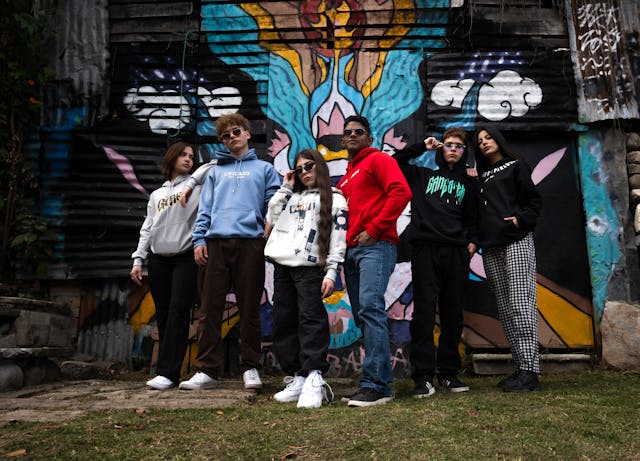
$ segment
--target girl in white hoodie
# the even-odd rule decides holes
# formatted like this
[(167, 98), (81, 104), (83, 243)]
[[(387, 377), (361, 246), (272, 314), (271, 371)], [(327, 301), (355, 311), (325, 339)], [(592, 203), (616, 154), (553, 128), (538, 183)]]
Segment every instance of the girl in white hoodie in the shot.
[(197, 266), (195, 262), (191, 236), (198, 208), (199, 187), (194, 190), (195, 200), (191, 200), (185, 207), (180, 206), (181, 192), (194, 165), (194, 147), (184, 142), (179, 142), (170, 146), (163, 159), (162, 172), (166, 180), (161, 187), (151, 194), (147, 207), (147, 215), (140, 231), (140, 237), (136, 251), (132, 255), (134, 262), (130, 275), (135, 284), (142, 285), (142, 262), (148, 260), (149, 283), (156, 310), (156, 318), (159, 335), (159, 352), (157, 366), (157, 376), (146, 383), (149, 387), (161, 390), (174, 387), (179, 380), (182, 362), (187, 348), (190, 311), (197, 292)]
[(274, 264), (274, 314), (273, 351), (284, 372), (293, 375), (284, 379), (287, 384), (284, 390), (275, 394), (274, 399), (279, 402), (297, 401), (298, 408), (319, 408), (326, 397), (324, 390), (325, 382), (321, 374), (328, 369), (327, 356), (330, 339), (327, 313), (322, 300), (332, 294), (346, 250), (347, 204), (341, 192), (332, 187), (328, 166), (319, 151), (307, 149), (297, 154), (294, 160), (294, 169), (285, 174), (282, 186), (270, 200), (267, 220), (273, 227), (265, 248), (265, 257)]

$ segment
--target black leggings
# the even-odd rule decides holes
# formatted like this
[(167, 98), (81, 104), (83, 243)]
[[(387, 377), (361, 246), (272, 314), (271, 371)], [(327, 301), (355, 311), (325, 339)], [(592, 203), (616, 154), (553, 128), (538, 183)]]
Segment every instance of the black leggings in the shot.
[(175, 382), (179, 380), (182, 363), (186, 352), (191, 308), (197, 294), (197, 266), (194, 260), (193, 250), (169, 257), (153, 254), (149, 255), (148, 268), (151, 292), (154, 299), (159, 336), (159, 352), (157, 366), (157, 374), (165, 377)]

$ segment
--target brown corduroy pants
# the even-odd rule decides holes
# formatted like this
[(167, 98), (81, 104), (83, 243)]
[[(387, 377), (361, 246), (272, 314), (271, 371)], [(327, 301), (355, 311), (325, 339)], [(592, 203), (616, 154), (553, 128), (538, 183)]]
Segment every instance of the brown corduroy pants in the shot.
[(265, 240), (261, 238), (229, 238), (227, 239), (206, 239), (207, 243), (208, 259), (201, 282), (201, 316), (198, 327), (198, 345), (197, 368), (214, 379), (218, 379), (223, 363), (223, 352), (221, 332), (223, 314), (225, 309), (227, 293), (233, 288), (236, 297), (240, 318), (240, 372), (253, 368), (259, 368), (261, 357), (261, 341), (260, 304), (264, 285), (265, 271), (264, 252)]

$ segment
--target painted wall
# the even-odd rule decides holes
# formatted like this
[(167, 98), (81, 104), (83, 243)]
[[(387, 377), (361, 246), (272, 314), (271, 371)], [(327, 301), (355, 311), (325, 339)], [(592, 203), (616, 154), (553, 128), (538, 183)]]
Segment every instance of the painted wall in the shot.
[[(147, 326), (154, 313), (150, 294), (124, 285), (149, 193), (160, 185), (159, 164), (167, 144), (184, 137), (199, 144), (201, 161), (206, 161), (218, 146), (213, 121), (223, 113), (238, 112), (251, 118), (254, 146), (284, 174), (295, 152), (310, 146), (322, 151), (336, 180), (346, 168), (346, 153), (339, 144), (344, 118), (357, 113), (370, 118), (375, 145), (389, 153), (455, 124), (471, 131), (481, 123), (497, 122), (529, 162), (546, 206), (535, 236), (538, 261), (538, 285), (541, 346), (551, 349), (590, 349), (594, 345), (592, 295), (594, 251), (585, 237), (583, 198), (591, 204), (599, 186), (581, 178), (590, 171), (583, 160), (583, 137), (577, 143), (577, 114), (568, 39), (555, 15), (548, 22), (559, 32), (549, 40), (555, 45), (563, 40), (567, 47), (540, 47), (538, 30), (507, 43), (496, 29), (483, 28), (483, 40), (494, 33), (494, 48), (480, 52), (461, 39), (469, 13), (467, 7), (451, 9), (448, 1), (323, 1), (230, 3), (205, 0), (201, 2), (157, 2), (151, 10), (148, 3), (110, 2), (110, 111), (88, 129), (72, 128), (65, 152), (65, 179), (52, 185), (46, 195), (55, 199), (60, 237), (58, 277), (88, 279), (86, 294), (96, 285), (105, 293), (115, 286), (127, 300), (126, 314), (138, 345), (152, 333)], [(508, 347), (486, 283), (480, 254), (471, 260), (463, 342), (475, 349)], [(331, 326), (331, 363), (335, 374), (347, 374), (361, 366), (360, 332), (355, 326), (343, 282), (325, 303)], [(413, 311), (410, 265), (401, 257), (385, 295), (398, 373), (407, 370), (408, 323)], [(263, 340), (268, 346), (272, 329), (272, 268), (268, 265), (262, 308)], [(234, 294), (229, 294), (228, 330), (237, 322)], [(79, 327), (82, 336), (91, 337), (95, 323), (86, 315)], [(406, 213), (398, 224), (401, 232), (410, 219)], [(419, 162), (433, 165), (427, 154)], [(94, 302), (91, 312), (105, 309)], [(599, 269), (609, 263), (597, 259)]]
[(576, 79), (578, 90), (579, 113), (581, 122), (589, 122), (610, 119), (640, 119), (640, 82), (637, 78), (640, 74), (640, 62), (638, 58), (638, 40), (640, 36), (640, 5), (636, 1), (614, 0), (609, 1), (593, 0), (566, 0), (571, 46), (576, 72)]

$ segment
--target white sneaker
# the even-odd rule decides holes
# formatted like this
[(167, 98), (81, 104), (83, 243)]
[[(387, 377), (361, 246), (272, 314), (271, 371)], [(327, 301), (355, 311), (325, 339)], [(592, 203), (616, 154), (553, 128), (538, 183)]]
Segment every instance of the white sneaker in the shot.
[(161, 390), (165, 390), (176, 386), (176, 383), (167, 378), (159, 375), (148, 381), (147, 380), (146, 385), (154, 389)]
[(186, 390), (200, 390), (211, 389), (217, 386), (217, 381), (206, 374), (202, 372), (196, 372), (190, 379), (186, 381), (182, 381), (179, 385), (179, 389)]
[(261, 389), (263, 385), (258, 372), (255, 367), (244, 372), (243, 376), (244, 386), (245, 389)]
[(285, 403), (290, 402), (297, 401), (301, 393), (306, 379), (305, 377), (296, 375), (297, 376), (288, 376), (284, 378), (283, 382), (287, 385), (283, 390), (279, 392), (274, 395), (274, 399), (278, 402)]
[(326, 393), (325, 386), (328, 388), (331, 393), (331, 401), (335, 398), (332, 389), (324, 380), (320, 371), (316, 370), (311, 370), (305, 381), (297, 403), (297, 408), (321, 408), (323, 399), (329, 401)]

